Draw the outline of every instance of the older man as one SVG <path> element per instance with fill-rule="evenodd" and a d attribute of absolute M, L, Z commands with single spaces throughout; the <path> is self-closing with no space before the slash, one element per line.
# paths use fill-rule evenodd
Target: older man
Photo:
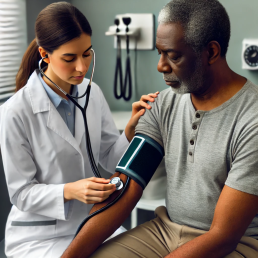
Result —
<path fill-rule="evenodd" d="M 120 258 L 146 257 L 189 258 L 218 258 L 222 257 L 233 258 L 241 257 L 258 258 L 258 112 L 258 87 L 248 80 L 232 71 L 227 64 L 226 56 L 230 35 L 230 25 L 228 16 L 223 6 L 216 0 L 172 0 L 160 11 L 156 42 L 156 47 L 160 56 L 158 71 L 163 74 L 164 80 L 170 88 L 161 92 L 157 100 L 139 121 L 136 132 L 147 135 L 164 147 L 167 178 L 167 192 L 166 207 L 157 207 L 155 219 L 137 227 L 103 244 L 91 257 Z M 118 227 L 140 196 L 141 190 L 133 180 L 127 192 L 118 204 L 94 218 L 86 225 L 67 251 L 66 256 L 86 252 L 88 241 L 92 244 L 102 234 L 106 235 L 112 227 Z M 102 222 L 108 216 L 112 216 L 113 220 L 109 217 L 109 224 Z M 90 240 L 91 231 L 95 238 Z M 82 247 L 85 243 L 84 252 Z"/>

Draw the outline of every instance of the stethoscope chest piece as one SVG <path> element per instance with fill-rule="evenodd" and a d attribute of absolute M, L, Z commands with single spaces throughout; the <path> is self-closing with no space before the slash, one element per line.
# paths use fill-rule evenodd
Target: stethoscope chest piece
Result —
<path fill-rule="evenodd" d="M 115 184 L 116 188 L 116 190 L 119 190 L 123 188 L 123 184 L 122 180 L 118 177 L 113 177 L 115 178 L 112 178 L 109 184 Z"/>

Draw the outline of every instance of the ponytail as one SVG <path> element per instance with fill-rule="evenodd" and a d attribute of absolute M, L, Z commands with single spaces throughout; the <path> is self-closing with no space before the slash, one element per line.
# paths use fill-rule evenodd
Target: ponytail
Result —
<path fill-rule="evenodd" d="M 27 82 L 30 76 L 38 66 L 38 63 L 41 58 L 41 57 L 38 50 L 38 46 L 35 38 L 30 44 L 27 49 L 22 59 L 22 61 L 20 67 L 16 76 L 16 92 L 26 85 Z"/>
<path fill-rule="evenodd" d="M 57 2 L 49 5 L 42 10 L 39 14 L 36 20 L 35 27 L 35 33 L 37 40 L 35 39 L 31 42 L 24 55 L 18 72 L 16 78 L 16 92 L 26 85 L 28 80 L 30 76 L 38 66 L 38 62 L 40 61 L 41 57 L 38 50 L 38 46 L 40 46 L 49 54 L 51 54 L 62 45 L 72 40 L 72 39 L 80 37 L 83 32 L 90 36 L 92 35 L 92 31 L 89 23 L 85 16 L 75 7 L 71 4 L 66 2 Z M 48 64 L 42 61 L 42 68 Z"/>

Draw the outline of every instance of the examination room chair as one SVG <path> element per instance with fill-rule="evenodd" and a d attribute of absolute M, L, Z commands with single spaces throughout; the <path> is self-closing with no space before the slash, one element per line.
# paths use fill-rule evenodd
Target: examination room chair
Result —
<path fill-rule="evenodd" d="M 0 192 L 1 200 L 0 219 L 0 258 L 6 258 L 6 256 L 4 252 L 4 243 L 5 231 L 5 227 L 7 219 L 9 213 L 11 208 L 11 204 L 9 198 L 6 182 L 3 167 L 1 154 L 0 156 Z"/>

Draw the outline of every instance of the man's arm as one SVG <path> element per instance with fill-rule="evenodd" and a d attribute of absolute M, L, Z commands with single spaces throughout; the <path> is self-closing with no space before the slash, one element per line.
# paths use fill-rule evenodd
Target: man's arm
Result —
<path fill-rule="evenodd" d="M 120 226 L 129 215 L 137 203 L 140 198 L 142 194 L 142 189 L 136 182 L 131 179 L 127 188 L 121 198 L 111 207 L 90 219 L 83 227 L 79 233 L 69 246 L 62 256 L 62 258 L 71 258 L 75 257 L 78 258 L 82 257 L 85 258 L 90 256 L 102 243 L 105 240 Z M 105 206 L 113 200 L 118 196 L 121 190 L 113 193 L 108 199 L 101 203 L 94 205 L 90 212 L 90 214 L 96 211 Z M 111 177 L 119 176 L 122 180 L 124 184 L 127 178 L 124 174 L 116 173 Z"/>
<path fill-rule="evenodd" d="M 219 199 L 216 207 L 212 224 L 210 230 L 206 233 L 183 245 L 170 254 L 165 257 L 167 258 L 217 258 L 221 258 L 234 251 L 238 243 L 258 211 L 258 196 L 253 195 L 236 190 L 225 185 Z"/>

